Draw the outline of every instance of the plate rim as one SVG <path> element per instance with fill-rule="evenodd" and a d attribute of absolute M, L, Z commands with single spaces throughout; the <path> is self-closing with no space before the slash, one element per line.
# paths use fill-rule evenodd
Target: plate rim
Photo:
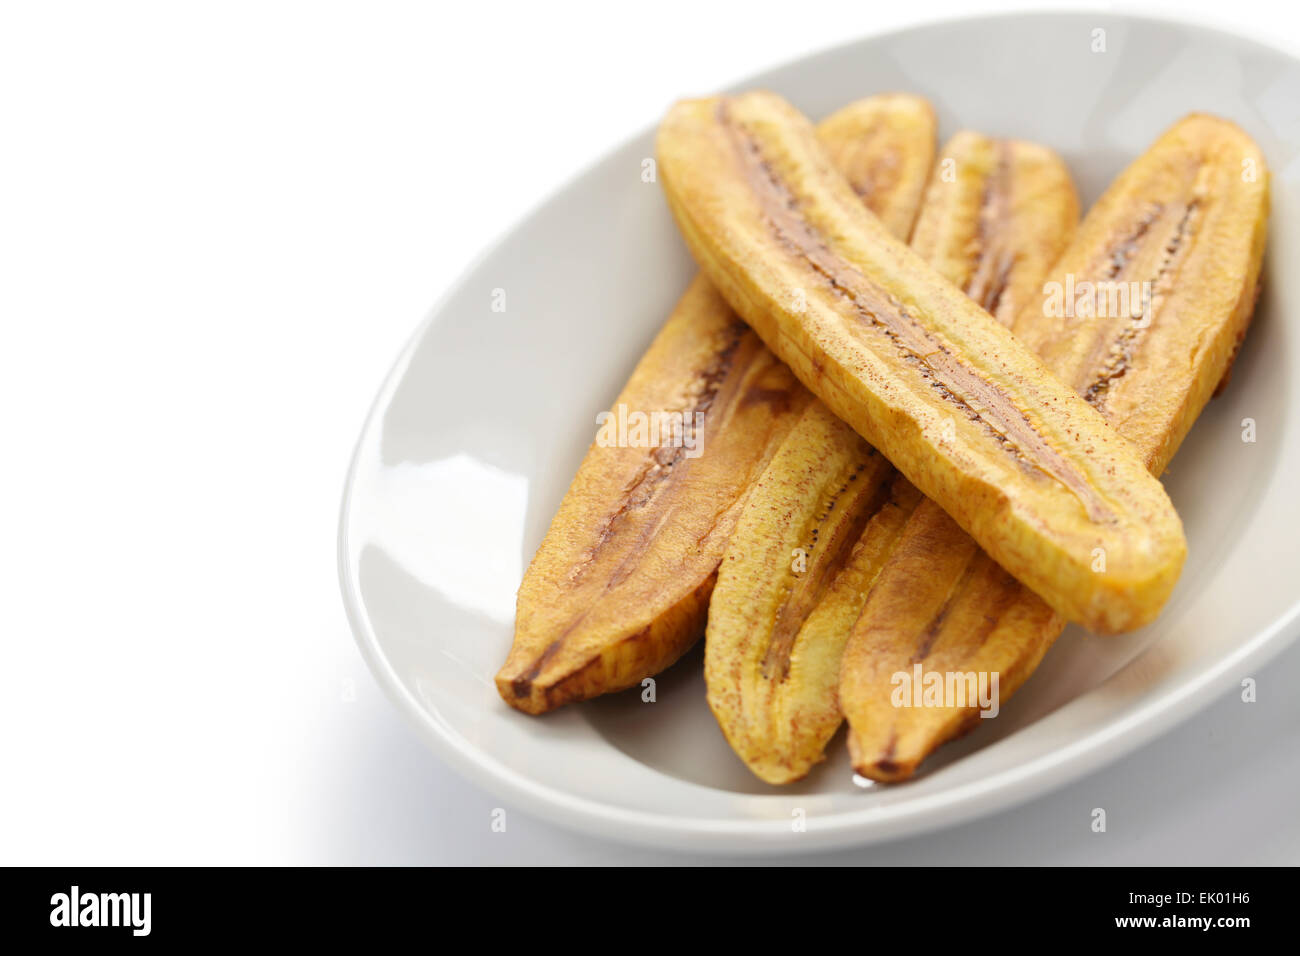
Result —
<path fill-rule="evenodd" d="M 940 793 L 890 806 L 876 806 L 808 818 L 806 831 L 795 835 L 786 820 L 722 820 L 633 810 L 575 795 L 535 781 L 446 730 L 429 717 L 386 659 L 364 607 L 350 533 L 363 454 L 376 437 L 376 427 L 413 355 L 447 304 L 485 261 L 494 255 L 523 225 L 586 179 L 594 170 L 653 131 L 653 125 L 625 137 L 542 196 L 469 261 L 417 324 L 388 370 L 366 414 L 348 464 L 339 511 L 336 557 L 341 594 L 350 629 L 368 668 L 387 696 L 431 749 L 468 780 L 501 798 L 515 800 L 524 812 L 575 831 L 620 843 L 665 849 L 693 850 L 742 856 L 864 846 L 949 827 L 1020 806 L 1129 755 L 1218 700 L 1230 687 L 1231 672 L 1251 666 L 1263 666 L 1300 637 L 1300 595 L 1281 615 L 1203 673 L 1059 749 Z M 1040 10 L 938 18 L 825 46 L 753 72 L 755 78 L 873 40 L 889 40 L 941 27 L 1008 20 L 1049 20 L 1091 15 L 1131 23 L 1174 26 L 1216 36 L 1300 64 L 1300 55 L 1218 25 L 1178 17 L 1076 8 L 1053 11 Z M 1095 692 L 1124 673 L 1127 665 L 1087 693 Z"/>

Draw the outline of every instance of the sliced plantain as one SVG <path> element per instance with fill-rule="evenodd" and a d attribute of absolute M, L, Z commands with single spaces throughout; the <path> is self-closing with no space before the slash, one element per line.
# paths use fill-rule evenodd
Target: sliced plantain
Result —
<path fill-rule="evenodd" d="M 1193 113 L 1167 131 L 1111 185 L 1082 224 L 1078 236 L 1052 271 L 1051 281 L 1019 315 L 1012 331 L 1134 444 L 1153 473 L 1161 473 L 1203 408 L 1227 374 L 1253 314 L 1267 232 L 1270 173 L 1255 142 L 1230 121 Z M 1065 292 L 1074 291 L 1074 308 L 1065 308 Z M 1094 295 L 1083 294 L 1087 282 L 1094 284 Z"/>
<path fill-rule="evenodd" d="M 978 724 L 982 712 L 996 717 L 998 706 L 1007 701 L 1034 669 L 1065 625 L 1064 619 L 988 557 L 943 510 L 927 500 L 920 503 L 902 529 L 896 547 L 879 572 L 844 648 L 839 677 L 839 700 L 850 725 L 849 752 L 856 773 L 887 783 L 909 778 L 923 759 L 941 744 Z M 944 682 L 945 693 L 951 679 L 954 697 L 917 700 L 915 688 L 924 688 L 933 675 Z M 980 700 L 981 679 L 986 694 L 996 694 L 996 699 Z"/>
<path fill-rule="evenodd" d="M 733 748 L 760 779 L 777 784 L 800 779 L 820 760 L 842 720 L 837 691 L 841 653 L 875 578 L 895 553 L 906 520 L 924 498 L 859 436 L 818 401 L 811 404 L 787 436 L 745 503 L 711 598 L 706 639 L 705 669 L 710 707 Z M 1012 305 L 1039 288 L 1050 265 L 1068 241 L 1078 220 L 1078 201 L 1067 169 L 1055 153 L 1033 144 L 996 140 L 965 131 L 948 142 L 927 188 L 912 242 L 946 277 L 1006 322 Z"/>
<path fill-rule="evenodd" d="M 610 424 L 637 415 L 675 414 L 685 427 L 674 443 L 594 443 L 589 450 L 522 582 L 518 597 L 514 645 L 495 682 L 502 699 L 520 710 L 537 714 L 567 703 L 632 686 L 676 661 L 702 633 L 717 569 L 745 496 L 812 397 L 702 278 L 695 280 L 614 404 Z M 836 114 L 828 124 L 828 146 L 843 156 L 846 173 L 871 209 L 890 219 L 905 234 L 914 218 L 925 173 L 933 161 L 935 132 L 932 109 L 919 97 L 871 97 Z"/>
<path fill-rule="evenodd" d="M 1170 594 L 1186 555 L 1181 522 L 1162 487 L 1098 413 L 1052 375 L 1010 333 L 864 211 L 848 183 L 834 170 L 804 117 L 773 93 L 680 102 L 665 118 L 658 135 L 659 168 L 670 206 L 699 265 L 720 292 L 808 387 L 964 527 L 996 560 L 1067 616 L 1104 631 L 1130 630 L 1151 620 Z M 1099 576 L 1090 568 L 1097 547 L 1108 554 L 1108 574 Z"/>
<path fill-rule="evenodd" d="M 819 642 L 804 631 L 813 608 L 826 606 L 830 586 L 850 564 L 850 553 L 875 512 L 882 510 L 894 469 L 820 402 L 814 401 L 799 419 L 749 495 L 719 573 L 709 611 L 705 651 L 705 669 L 708 703 L 733 749 L 761 779 L 779 784 L 802 777 L 816 759 L 803 759 L 812 741 L 827 741 L 841 722 L 834 695 L 839 660 L 834 648 L 852 625 L 855 591 L 836 599 L 839 606 L 848 598 L 849 610 L 840 629 L 818 629 Z M 865 585 L 874 570 L 867 566 Z"/>
<path fill-rule="evenodd" d="M 703 278 L 694 282 L 618 398 L 608 424 L 661 412 L 678 413 L 688 429 L 675 444 L 597 442 L 591 447 L 520 587 L 514 647 L 497 678 L 498 690 L 509 704 L 532 713 L 630 685 L 672 663 L 690 646 L 702 627 L 716 568 L 738 512 L 736 505 L 809 399 L 807 392 L 728 308 Z"/>
<path fill-rule="evenodd" d="M 1044 356 L 1046 363 L 1106 416 L 1158 476 L 1227 371 L 1249 322 L 1257 292 L 1268 217 L 1268 171 L 1258 147 L 1236 126 L 1213 117 L 1193 115 L 1175 125 L 1113 183 L 1089 214 L 1038 295 L 1016 317 L 1014 333 Z M 941 744 L 979 722 L 978 706 L 894 707 L 895 676 L 919 666 L 930 673 L 999 675 L 1001 703 L 1031 674 L 1065 623 L 1028 589 L 1015 583 L 943 511 L 925 501 L 913 513 L 891 558 L 881 570 L 845 649 L 839 695 L 850 724 L 850 751 L 856 772 L 884 782 L 905 779 Z M 1146 283 L 1145 316 L 1110 307 L 1108 282 Z M 1092 302 L 1106 295 L 1107 307 L 1065 317 L 1057 300 L 1069 286 L 1076 308 L 1083 283 L 1093 283 Z"/>

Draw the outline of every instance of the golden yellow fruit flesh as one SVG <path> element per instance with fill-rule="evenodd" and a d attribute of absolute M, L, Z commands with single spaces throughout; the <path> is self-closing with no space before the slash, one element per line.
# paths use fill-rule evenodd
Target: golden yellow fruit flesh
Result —
<path fill-rule="evenodd" d="M 716 569 L 738 513 L 737 505 L 809 398 L 806 390 L 731 311 L 703 278 L 695 280 L 616 401 L 607 423 L 643 421 L 647 431 L 640 442 L 593 443 L 523 580 L 518 596 L 515 641 L 497 680 L 500 695 L 514 707 L 532 713 L 629 686 L 673 663 L 701 633 Z M 649 445 L 648 419 L 666 413 L 686 424 L 680 443 Z"/>
<path fill-rule="evenodd" d="M 905 241 L 912 230 L 934 160 L 936 141 L 936 120 L 929 102 L 912 94 L 886 93 L 859 100 L 837 111 L 817 125 L 817 137 L 835 167 L 847 180 L 861 201 L 893 235 Z"/>
<path fill-rule="evenodd" d="M 969 130 L 955 134 L 945 145 L 927 187 L 909 246 L 922 258 L 1001 323 L 1009 327 L 1022 307 L 1040 292 L 1043 280 L 1073 235 L 1079 220 L 1079 203 L 1068 169 L 1056 153 L 1040 145 L 1021 141 L 995 139 Z"/>
<path fill-rule="evenodd" d="M 563 704 L 632 686 L 676 661 L 701 634 L 718 566 L 744 500 L 781 440 L 813 398 L 703 278 L 695 280 L 611 409 L 610 425 L 661 416 L 682 426 L 675 443 L 637 441 L 634 424 L 615 442 L 597 440 L 589 450 L 522 582 L 518 597 L 514 644 L 495 682 L 505 702 L 527 713 L 542 713 Z M 872 210 L 909 229 L 935 149 L 934 113 L 923 99 L 902 95 L 866 98 L 828 120 L 826 147 L 840 156 L 853 187 Z"/>
<path fill-rule="evenodd" d="M 661 124 L 657 142 L 661 180 L 680 228 L 704 274 L 804 384 L 954 518 L 1003 566 L 1066 615 L 1104 632 L 1132 629 L 1151 620 L 1171 593 L 1187 550 L 1180 521 L 1161 485 L 1097 412 L 1057 379 L 1007 330 L 864 211 L 851 186 L 835 171 L 806 119 L 773 93 L 680 102 Z M 1107 572 L 1099 575 L 1092 567 L 1097 548 L 1107 554 Z"/>
<path fill-rule="evenodd" d="M 1266 161 L 1255 143 L 1233 123 L 1210 115 L 1194 114 L 1175 124 L 1115 181 L 1089 213 L 1076 238 L 1053 269 L 1048 289 L 1020 312 L 1012 332 L 1136 446 L 1151 471 L 1160 474 L 1227 373 L 1254 311 L 1267 232 L 1269 177 Z"/>
<path fill-rule="evenodd" d="M 1195 114 L 1177 123 L 1112 184 L 1090 212 L 1040 292 L 1016 316 L 1014 333 L 1043 356 L 1049 368 L 1088 399 L 1132 444 L 1154 475 L 1160 473 L 1217 386 L 1225 377 L 1250 319 L 1257 292 L 1268 218 L 1268 172 L 1257 146 L 1232 123 Z M 881 570 L 845 649 L 839 695 L 850 724 L 850 752 L 857 772 L 884 782 L 905 779 L 941 744 L 979 722 L 978 706 L 897 707 L 892 698 L 896 675 L 920 666 L 929 674 L 998 674 L 1003 703 L 1032 672 L 1065 624 L 1045 603 L 999 568 L 942 510 L 924 501 L 908 521 L 895 552 Z M 1115 308 L 1122 285 L 1136 290 L 1142 309 Z"/>
<path fill-rule="evenodd" d="M 837 691 L 842 650 L 878 573 L 894 556 L 906 521 L 923 495 L 819 400 L 806 408 L 751 492 L 733 535 L 710 602 L 705 663 L 709 704 L 733 749 L 759 778 L 776 785 L 800 779 L 820 760 L 842 720 Z M 1038 289 L 1047 270 L 1070 238 L 1078 219 L 1078 203 L 1069 174 L 1059 157 L 1042 147 L 962 132 L 948 142 L 927 188 L 911 244 L 948 279 L 1008 323 L 1016 305 Z"/>

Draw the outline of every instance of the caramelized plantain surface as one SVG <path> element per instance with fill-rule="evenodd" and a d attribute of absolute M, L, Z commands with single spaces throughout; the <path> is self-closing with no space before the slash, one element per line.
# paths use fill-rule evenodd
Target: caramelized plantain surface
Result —
<path fill-rule="evenodd" d="M 1195 114 L 1177 123 L 1116 180 L 1092 209 L 1039 293 L 1016 315 L 1014 334 L 1042 354 L 1048 367 L 1093 403 L 1132 444 L 1154 475 L 1160 473 L 1227 370 L 1249 322 L 1257 292 L 1268 217 L 1268 172 L 1257 146 L 1232 123 Z M 979 722 L 978 706 L 895 707 L 895 675 L 920 665 L 926 672 L 998 674 L 1003 702 L 1025 681 L 1064 626 L 1064 621 L 1026 587 L 1017 584 L 938 507 L 923 501 L 909 520 L 892 557 L 882 568 L 844 651 L 839 695 L 850 724 L 850 752 L 857 772 L 881 781 L 906 780 L 935 748 Z M 1135 282 L 1151 291 L 1139 316 L 1108 305 L 1113 286 L 1102 289 L 1108 301 L 1106 309 L 1072 309 L 1057 309 L 1053 296 L 1086 283 Z"/>
<path fill-rule="evenodd" d="M 702 626 L 716 568 L 737 513 L 736 505 L 810 397 L 790 373 L 726 306 L 703 278 L 695 280 L 617 400 L 614 411 L 680 413 L 691 434 L 678 446 L 643 447 L 593 444 L 520 587 L 514 647 L 497 678 L 498 691 L 513 706 L 533 713 L 630 685 L 672 663 L 689 647 Z M 703 451 L 693 457 L 687 444 Z"/>
<path fill-rule="evenodd" d="M 1152 473 L 1162 472 L 1213 393 L 1225 378 L 1253 314 L 1267 232 L 1270 174 L 1259 147 L 1234 123 L 1209 115 L 1193 113 L 1170 128 L 1110 186 L 1081 226 L 1079 234 L 1052 271 L 1053 292 L 1041 292 L 1019 315 L 1012 331 L 1040 355 L 1051 370 L 1097 408 L 1115 428 L 1136 445 Z M 1075 289 L 1074 309 L 1057 309 L 1055 289 Z M 1090 296 L 1079 291 L 1085 281 L 1100 289 Z M 1127 287 L 1130 310 L 1122 309 Z"/>
<path fill-rule="evenodd" d="M 820 760 L 842 720 L 837 692 L 841 654 L 879 570 L 895 556 L 903 527 L 924 496 L 819 400 L 809 406 L 787 436 L 748 498 L 720 571 L 709 609 L 705 664 L 709 704 L 732 747 L 756 775 L 772 784 L 800 779 Z M 946 277 L 1007 323 L 1016 304 L 1038 289 L 1049 266 L 1066 245 L 1078 221 L 1078 202 L 1069 174 L 1057 155 L 1039 146 L 962 132 L 948 142 L 926 190 L 911 244 Z"/>
<path fill-rule="evenodd" d="M 913 250 L 1003 325 L 1010 326 L 1023 306 L 1039 293 L 1044 278 L 1078 227 L 1079 203 L 1067 167 L 1055 152 L 1035 143 L 992 138 L 972 131 L 960 131 L 946 143 L 926 190 L 910 244 Z"/>

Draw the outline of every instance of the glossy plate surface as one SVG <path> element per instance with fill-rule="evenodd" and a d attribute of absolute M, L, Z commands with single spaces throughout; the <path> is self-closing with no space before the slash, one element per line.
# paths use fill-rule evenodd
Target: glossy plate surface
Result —
<path fill-rule="evenodd" d="M 842 46 L 735 84 L 776 90 L 817 120 L 857 97 L 904 89 L 929 96 L 939 113 L 942 140 L 961 127 L 1047 143 L 1066 157 L 1086 205 L 1170 123 L 1193 109 L 1232 118 L 1258 140 L 1274 171 L 1272 225 L 1263 296 L 1227 393 L 1208 407 L 1164 478 L 1185 523 L 1191 554 L 1175 595 L 1156 625 L 1121 638 L 1096 638 L 1071 627 L 1002 715 L 936 755 L 916 780 L 895 788 L 855 784 L 841 736 L 812 777 L 787 789 L 758 782 L 729 751 L 705 703 L 700 649 L 658 679 L 657 702 L 646 705 L 635 690 L 535 719 L 512 711 L 497 697 L 492 680 L 511 642 L 515 589 L 594 433 L 596 413 L 607 408 L 694 272 L 657 187 L 641 182 L 642 159 L 652 155 L 652 129 L 615 151 L 530 215 L 462 278 L 421 327 L 386 380 L 359 440 L 345 494 L 339 544 L 343 595 L 359 646 L 380 683 L 443 758 L 521 810 L 616 839 L 699 850 L 766 851 L 860 844 L 953 823 L 1028 799 L 1128 752 L 1260 670 L 1300 629 L 1300 494 L 1300 399 L 1291 384 L 1300 365 L 1300 334 L 1289 328 L 1285 302 L 1300 302 L 1300 62 L 1226 34 L 1174 23 L 1093 14 L 996 17 L 930 26 Z M 507 312 L 492 311 L 493 289 L 507 289 Z M 1097 28 L 1105 29 L 1105 53 L 1092 52 Z M 807 832 L 792 832 L 795 811 L 807 818 Z"/>

